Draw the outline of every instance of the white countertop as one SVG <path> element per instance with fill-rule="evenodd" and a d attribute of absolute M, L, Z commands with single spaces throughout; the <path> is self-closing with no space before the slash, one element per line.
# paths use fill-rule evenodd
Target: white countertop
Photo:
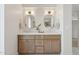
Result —
<path fill-rule="evenodd" d="M 17 35 L 61 35 L 61 33 L 20 33 Z"/>

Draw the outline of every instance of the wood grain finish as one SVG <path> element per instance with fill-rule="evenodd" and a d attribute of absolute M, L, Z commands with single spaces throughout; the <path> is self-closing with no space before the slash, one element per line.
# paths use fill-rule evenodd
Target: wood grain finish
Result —
<path fill-rule="evenodd" d="M 52 51 L 50 52 L 55 53 L 60 53 L 61 48 L 60 44 L 61 46 L 60 40 L 56 39 L 55 40 L 51 40 L 52 44 L 51 42 L 51 49 Z"/>
<path fill-rule="evenodd" d="M 60 35 L 37 35 L 31 36 L 33 35 L 29 36 L 31 35 L 27 36 L 26 34 L 26 36 L 20 35 L 18 35 L 18 53 L 21 54 L 60 54 L 61 50 L 61 39 L 60 41 L 61 37 Z"/>
<path fill-rule="evenodd" d="M 52 47 L 51 43 L 51 40 L 49 40 L 45 39 L 44 42 L 44 53 L 52 53 L 51 45 Z"/>
<path fill-rule="evenodd" d="M 22 54 L 28 53 L 28 47 L 26 46 L 26 42 L 27 41 L 23 40 L 20 39 L 18 43 L 18 48 L 19 46 L 18 52 Z M 27 48 L 27 49 L 26 50 L 26 48 Z"/>
<path fill-rule="evenodd" d="M 38 39 L 36 40 L 35 41 L 35 46 L 43 46 L 43 39 L 41 40 L 42 39 Z"/>
<path fill-rule="evenodd" d="M 35 53 L 38 54 L 43 54 L 44 52 L 44 47 L 42 46 L 39 46 L 35 47 Z"/>

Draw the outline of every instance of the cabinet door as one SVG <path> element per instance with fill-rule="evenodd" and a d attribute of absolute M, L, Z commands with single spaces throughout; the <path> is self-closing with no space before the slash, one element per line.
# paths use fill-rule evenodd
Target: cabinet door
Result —
<path fill-rule="evenodd" d="M 51 52 L 55 54 L 59 54 L 60 52 L 61 47 L 60 40 L 58 39 L 53 39 L 55 40 L 51 40 Z"/>
<path fill-rule="evenodd" d="M 22 54 L 31 54 L 35 52 L 34 49 L 35 51 L 34 46 L 34 40 L 30 40 L 29 38 L 29 40 L 27 39 L 23 40 L 25 39 L 20 39 L 19 42 L 19 53 Z"/>
<path fill-rule="evenodd" d="M 22 39 L 21 40 L 20 38 L 18 43 L 19 43 L 18 47 L 20 48 L 18 49 L 20 54 L 24 54 L 28 52 L 28 49 L 26 45 L 26 41 Z"/>
<path fill-rule="evenodd" d="M 45 40 L 44 41 L 44 53 L 51 54 L 56 54 L 60 53 L 60 47 L 61 49 L 60 44 L 60 40 L 58 39 L 47 39 Z"/>
<path fill-rule="evenodd" d="M 51 40 L 47 39 L 45 39 L 44 42 L 44 53 L 47 54 L 52 53 L 51 48 Z"/>

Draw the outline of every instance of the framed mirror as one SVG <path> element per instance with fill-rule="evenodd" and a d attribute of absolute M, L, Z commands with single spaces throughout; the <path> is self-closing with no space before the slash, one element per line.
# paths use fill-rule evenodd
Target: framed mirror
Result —
<path fill-rule="evenodd" d="M 51 27 L 51 17 L 52 16 L 46 15 L 44 19 L 44 26 L 47 27 Z"/>
<path fill-rule="evenodd" d="M 28 14 L 26 14 L 26 20 L 25 18 L 27 26 L 29 29 L 36 27 L 35 26 L 35 19 L 34 15 L 31 14 L 31 11 L 28 11 Z"/>
<path fill-rule="evenodd" d="M 44 26 L 47 27 L 53 27 L 54 21 L 54 19 L 52 18 L 54 18 L 52 14 L 51 15 L 51 11 L 48 11 L 48 14 L 44 16 Z"/>

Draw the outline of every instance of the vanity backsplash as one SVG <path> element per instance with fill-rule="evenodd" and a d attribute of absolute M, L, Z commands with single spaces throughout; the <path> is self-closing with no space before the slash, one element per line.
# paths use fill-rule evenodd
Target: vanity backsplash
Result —
<path fill-rule="evenodd" d="M 60 21 L 61 20 L 57 19 L 56 13 L 57 15 L 56 8 L 57 7 L 24 7 L 24 12 L 23 10 L 24 14 L 23 12 L 24 16 L 24 19 L 20 21 L 19 26 L 20 33 L 23 33 L 21 32 L 26 33 L 51 33 L 56 32 L 57 33 L 58 32 L 59 34 L 60 30 Z"/>

